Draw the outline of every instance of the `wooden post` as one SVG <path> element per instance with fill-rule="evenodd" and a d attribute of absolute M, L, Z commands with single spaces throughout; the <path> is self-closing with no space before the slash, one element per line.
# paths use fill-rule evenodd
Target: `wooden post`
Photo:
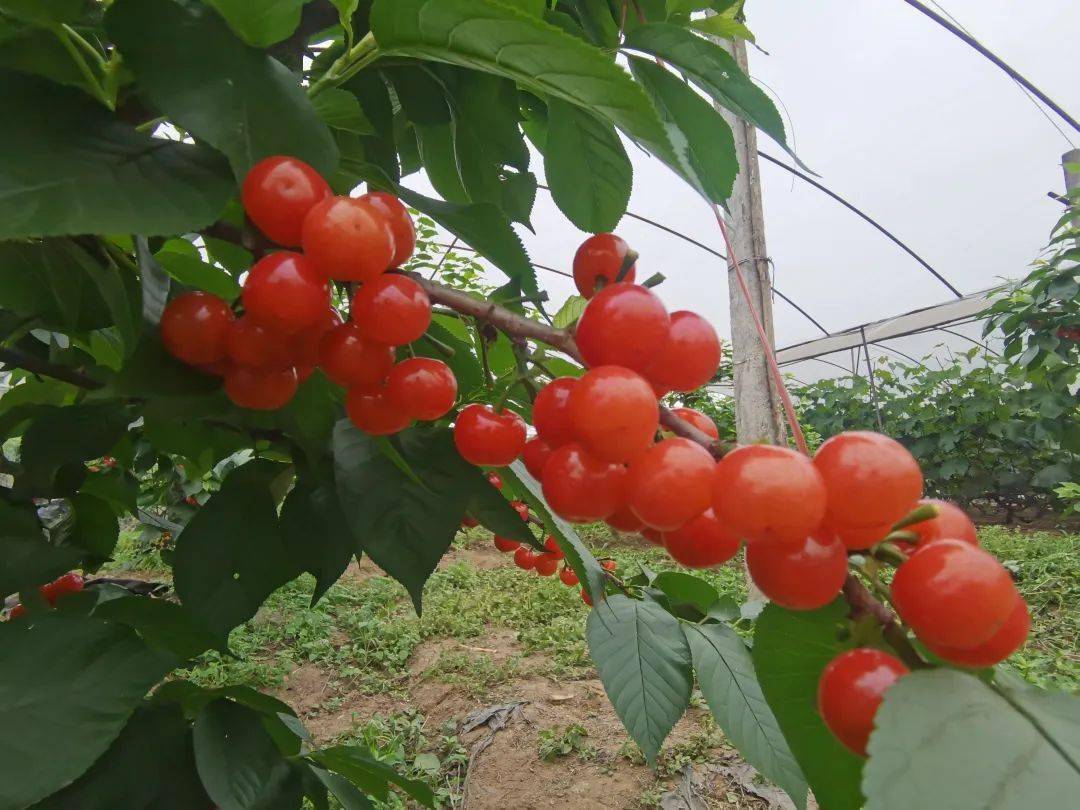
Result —
<path fill-rule="evenodd" d="M 717 107 L 733 130 L 739 170 L 731 196 L 727 203 L 729 228 L 734 249 L 741 262 L 753 303 L 761 318 L 770 342 L 773 343 L 772 293 L 764 226 L 756 131 L 754 127 L 726 110 Z M 764 351 L 745 300 L 734 277 L 734 267 L 729 265 L 728 280 L 737 439 L 739 443 L 765 442 L 784 445 L 786 440 L 781 401 L 769 374 Z M 748 73 L 746 48 L 744 41 L 716 39 L 718 43 L 731 53 L 744 71 Z"/>

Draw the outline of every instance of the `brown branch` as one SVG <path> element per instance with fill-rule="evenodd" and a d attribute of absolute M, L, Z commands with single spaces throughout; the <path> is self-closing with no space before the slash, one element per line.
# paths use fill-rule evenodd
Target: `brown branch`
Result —
<path fill-rule="evenodd" d="M 7 367 L 20 368 L 37 375 L 49 377 L 72 384 L 85 389 L 97 389 L 103 387 L 102 383 L 75 369 L 47 361 L 16 349 L 6 348 L 0 348 L 0 363 Z"/>
<path fill-rule="evenodd" d="M 865 616 L 871 616 L 881 625 L 883 637 L 893 648 L 908 667 L 912 669 L 926 668 L 926 664 L 911 643 L 906 633 L 891 610 L 873 596 L 861 581 L 854 574 L 848 573 L 842 588 L 842 593 L 850 608 L 849 615 L 851 619 L 857 620 Z"/>

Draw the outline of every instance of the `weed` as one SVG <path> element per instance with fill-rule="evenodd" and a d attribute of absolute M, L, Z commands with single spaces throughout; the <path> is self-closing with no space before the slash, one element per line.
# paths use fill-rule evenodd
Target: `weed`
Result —
<path fill-rule="evenodd" d="M 559 758 L 575 755 L 582 761 L 590 761 L 596 758 L 598 753 L 597 748 L 586 741 L 588 734 L 587 730 L 579 724 L 572 724 L 560 730 L 559 727 L 541 730 L 539 734 L 539 758 L 547 762 L 552 762 Z"/>
<path fill-rule="evenodd" d="M 515 657 L 500 663 L 495 661 L 487 654 L 472 656 L 463 652 L 443 652 L 437 661 L 423 673 L 423 677 L 462 687 L 471 697 L 478 698 L 489 695 L 492 689 L 511 680 L 519 674 L 519 658 Z"/>

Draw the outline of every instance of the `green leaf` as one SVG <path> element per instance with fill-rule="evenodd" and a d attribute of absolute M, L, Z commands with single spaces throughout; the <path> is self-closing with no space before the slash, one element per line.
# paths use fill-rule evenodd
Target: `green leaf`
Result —
<path fill-rule="evenodd" d="M 301 473 L 294 488 L 286 498 L 282 508 L 280 526 L 284 542 L 297 567 L 310 573 L 317 579 L 311 602 L 313 606 L 341 576 L 353 555 L 359 553 L 359 545 L 342 511 L 331 472 L 322 470 Z"/>
<path fill-rule="evenodd" d="M 719 594 L 715 588 L 704 580 L 686 572 L 676 571 L 667 571 L 656 576 L 651 585 L 661 591 L 667 596 L 671 606 L 676 614 L 682 616 L 677 608 L 689 608 L 697 614 L 685 618 L 699 619 L 707 615 L 711 606 L 719 599 Z"/>
<path fill-rule="evenodd" d="M 187 610 L 222 639 L 235 627 L 252 617 L 270 593 L 296 576 L 298 572 L 285 547 L 278 525 L 275 503 L 270 491 L 270 483 L 281 471 L 280 465 L 256 460 L 237 468 L 229 474 L 221 488 L 194 516 L 177 539 L 174 563 L 175 588 Z"/>
<path fill-rule="evenodd" d="M 240 296 L 240 286 L 236 279 L 223 270 L 203 261 L 198 256 L 184 252 L 174 243 L 183 240 L 172 240 L 154 255 L 154 258 L 167 273 L 171 277 L 185 286 L 211 293 L 231 302 Z"/>
<path fill-rule="evenodd" d="M 116 0 L 106 14 L 106 28 L 122 52 L 126 65 L 134 71 L 139 86 L 153 104 L 180 126 L 227 155 L 237 178 L 243 178 L 253 164 L 267 156 L 285 154 L 303 159 L 325 176 L 332 174 L 338 164 L 338 149 L 327 127 L 323 124 L 295 75 L 275 59 L 240 42 L 215 12 L 196 3 L 181 5 L 173 0 Z"/>
<path fill-rule="evenodd" d="M 564 329 L 570 327 L 578 321 L 583 313 L 588 301 L 583 297 L 576 295 L 570 295 L 555 315 L 553 319 L 553 325 L 557 328 Z"/>
<path fill-rule="evenodd" d="M 807 785 L 800 769 L 761 690 L 746 643 L 731 628 L 721 624 L 683 625 L 691 650 L 694 668 L 700 688 L 713 715 L 724 734 L 746 760 L 764 776 L 785 790 L 799 809 L 806 808 Z M 657 582 L 667 574 L 657 576 Z"/>
<path fill-rule="evenodd" d="M 16 506 L 0 498 L 0 558 L 4 561 L 0 569 L 0 599 L 25 587 L 30 587 L 46 583 L 75 567 L 84 558 L 84 552 L 79 549 L 55 545 L 45 540 L 42 529 L 34 509 L 28 506 Z"/>
<path fill-rule="evenodd" d="M 629 75 L 604 53 L 551 24 L 506 5 L 488 0 L 376 0 L 371 15 L 371 27 L 383 53 L 431 59 L 481 70 L 514 80 L 518 85 L 542 96 L 561 99 L 608 118 L 632 139 L 670 165 L 676 165 L 673 150 L 651 104 Z"/>
<path fill-rule="evenodd" d="M 0 0 L 0 12 L 19 20 L 38 25 L 51 27 L 61 24 L 75 21 L 82 11 L 85 5 L 85 0 Z"/>
<path fill-rule="evenodd" d="M 343 810 L 371 810 L 374 806 L 366 796 L 351 782 L 343 776 L 314 766 L 310 766 L 311 772 L 319 779 L 342 806 Z"/>
<path fill-rule="evenodd" d="M 543 523 L 547 534 L 554 537 L 567 562 L 587 589 L 595 605 L 604 598 L 605 575 L 602 568 L 572 526 L 550 510 L 543 498 L 541 487 L 528 473 L 522 461 L 518 460 L 500 470 L 500 474 L 512 484 L 519 498 L 527 503 L 530 509 Z"/>
<path fill-rule="evenodd" d="M 127 810 L 187 810 L 209 806 L 211 802 L 199 779 L 193 753 L 191 727 L 177 707 L 144 705 L 133 714 L 109 749 L 74 783 L 33 806 L 34 810 L 88 810 L 92 808 L 123 808 Z"/>
<path fill-rule="evenodd" d="M 24 471 L 16 483 L 37 495 L 72 493 L 85 475 L 82 462 L 105 456 L 125 434 L 131 418 L 128 408 L 116 402 L 95 402 L 62 407 L 44 407 L 24 434 L 21 453 Z"/>
<path fill-rule="evenodd" d="M 0 239 L 87 233 L 140 233 L 150 235 L 182 233 L 205 227 L 217 218 L 236 187 L 220 157 L 205 147 L 155 138 L 135 131 L 79 91 L 33 77 L 0 71 L 0 105 L 6 113 L 0 119 L 0 174 L 4 179 L 4 192 L 0 197 Z"/>
<path fill-rule="evenodd" d="M 313 752 L 309 757 L 327 768 L 344 776 L 363 790 L 381 800 L 385 801 L 387 797 L 387 783 L 396 784 L 417 801 L 427 807 L 434 807 L 434 797 L 430 788 L 422 782 L 405 777 L 399 773 L 390 765 L 374 759 L 358 746 L 340 745 Z"/>
<path fill-rule="evenodd" d="M 828 663 L 846 648 L 837 639 L 839 629 L 846 621 L 847 604 L 838 599 L 826 607 L 812 611 L 789 611 L 772 604 L 767 605 L 756 622 L 752 657 L 762 691 L 819 804 L 832 810 L 859 810 L 863 802 L 859 787 L 863 761 L 843 747 L 825 726 L 816 709 L 816 696 L 820 674 Z"/>
<path fill-rule="evenodd" d="M 362 108 L 356 96 L 343 88 L 329 87 L 319 93 L 313 100 L 315 111 L 319 118 L 329 127 L 360 135 L 375 135 L 375 129 Z"/>
<path fill-rule="evenodd" d="M 24 807 L 55 792 L 85 772 L 112 743 L 148 690 L 172 668 L 176 660 L 150 651 L 129 628 L 112 625 L 95 618 L 77 615 L 45 614 L 26 621 L 0 624 L 0 726 L 9 732 L 0 736 L 0 807 Z"/>
<path fill-rule="evenodd" d="M 726 39 L 740 39 L 752 42 L 756 41 L 752 32 L 742 23 L 729 17 L 718 15 L 692 20 L 688 23 L 690 27 L 702 33 Z"/>
<path fill-rule="evenodd" d="M 654 765 L 662 743 L 688 706 L 692 685 L 690 650 L 677 619 L 654 602 L 634 600 L 620 594 L 607 598 L 589 613 L 586 632 L 590 652 L 613 707 L 650 765 Z"/>
<path fill-rule="evenodd" d="M 266 729 L 258 712 L 229 700 L 216 700 L 208 705 L 199 713 L 194 726 L 194 752 L 199 775 L 211 799 L 224 810 L 300 807 L 301 793 L 299 776 L 290 766 Z"/>
<path fill-rule="evenodd" d="M 78 88 L 97 102 L 100 91 L 95 82 L 85 74 L 55 31 L 48 29 L 8 22 L 0 17 L 0 66 L 13 70 L 42 76 L 58 83 Z"/>
<path fill-rule="evenodd" d="M 219 12 L 236 34 L 249 44 L 258 48 L 263 48 L 280 41 L 292 34 L 299 24 L 304 0 L 241 0 L 207 0 L 207 3 Z"/>
<path fill-rule="evenodd" d="M 956 810 L 996 807 L 1065 807 L 1074 805 L 1080 785 L 1080 701 L 1074 696 L 1029 688 L 995 690 L 978 678 L 952 670 L 940 669 L 907 674 L 888 690 L 875 718 L 876 729 L 871 736 L 863 783 L 868 810 L 904 810 L 915 807 L 945 807 Z"/>
<path fill-rule="evenodd" d="M 632 167 L 618 134 L 610 123 L 576 106 L 552 97 L 548 104 L 548 123 L 544 167 L 554 201 L 571 222 L 581 230 L 592 233 L 612 231 L 625 213 L 631 191 L 633 174 Z"/>
<path fill-rule="evenodd" d="M 119 522 L 116 514 L 111 505 L 97 497 L 80 491 L 71 500 L 75 518 L 75 523 L 67 542 L 85 550 L 90 565 L 95 566 L 101 565 L 110 557 L 119 537 Z"/>
<path fill-rule="evenodd" d="M 683 81 L 665 69 L 648 60 L 638 57 L 630 57 L 629 61 L 632 73 L 650 96 L 667 130 L 681 163 L 683 177 L 707 199 L 716 203 L 722 203 L 730 197 L 738 169 L 733 133 L 728 124 L 716 110 Z"/>
<path fill-rule="evenodd" d="M 624 44 L 625 48 L 644 52 L 663 60 L 684 73 L 719 104 L 763 131 L 794 156 L 787 143 L 782 118 L 771 100 L 740 68 L 733 57 L 719 45 L 696 35 L 682 27 L 667 23 L 650 23 L 628 32 Z"/>
<path fill-rule="evenodd" d="M 134 240 L 136 257 L 140 273 L 140 283 L 142 302 L 142 316 L 144 321 L 152 327 L 157 327 L 167 302 L 171 284 L 170 277 L 150 253 L 148 242 L 146 236 L 136 236 Z"/>
<path fill-rule="evenodd" d="M 208 649 L 224 649 L 218 638 L 194 618 L 186 608 L 174 602 L 143 596 L 132 595 L 108 601 L 95 608 L 94 615 L 112 622 L 127 625 L 136 630 L 147 644 L 154 648 L 171 654 L 182 660 L 192 659 Z"/>

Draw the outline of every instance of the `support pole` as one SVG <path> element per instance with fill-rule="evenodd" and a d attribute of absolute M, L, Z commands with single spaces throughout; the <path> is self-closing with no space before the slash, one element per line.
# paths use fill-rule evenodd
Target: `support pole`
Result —
<path fill-rule="evenodd" d="M 1072 192 L 1080 188 L 1080 148 L 1076 148 L 1064 153 L 1062 157 L 1062 166 L 1064 171 L 1066 191 Z M 1080 216 L 1073 219 L 1073 226 L 1080 229 Z M 1076 241 L 1080 246 L 1080 236 Z"/>
<path fill-rule="evenodd" d="M 786 439 L 780 396 L 770 378 L 769 370 L 752 316 L 735 280 L 734 267 L 729 264 L 728 280 L 737 440 L 741 443 L 764 442 L 785 445 Z M 771 287 L 765 235 L 755 127 L 725 110 L 717 107 L 733 131 L 739 170 L 727 207 L 729 224 L 735 255 L 740 258 L 754 305 L 760 315 L 770 343 L 774 344 Z M 740 40 L 717 40 L 718 44 L 730 52 L 744 71 L 748 73 L 745 43 Z"/>
<path fill-rule="evenodd" d="M 874 373 L 868 349 L 868 345 L 866 337 L 865 328 L 860 325 L 860 333 L 862 341 L 862 347 L 867 365 L 867 373 L 871 399 L 875 412 L 876 421 L 878 432 L 884 432 L 879 400 L 877 395 L 876 384 L 874 377 Z"/>

